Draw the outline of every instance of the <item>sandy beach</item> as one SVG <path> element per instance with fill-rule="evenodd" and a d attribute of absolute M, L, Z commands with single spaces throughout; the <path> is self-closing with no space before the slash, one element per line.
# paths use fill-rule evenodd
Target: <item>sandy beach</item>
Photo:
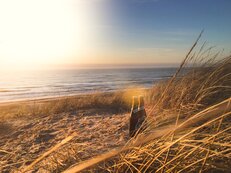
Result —
<path fill-rule="evenodd" d="M 43 161 L 38 164 L 37 171 L 43 171 L 53 172 L 60 169 L 60 164 L 63 168 L 67 167 L 76 162 L 76 160 L 82 161 L 110 150 L 124 145 L 128 139 L 128 132 L 130 109 L 126 107 L 122 108 L 120 107 L 113 106 L 113 100 L 115 94 L 110 94 L 101 93 L 96 96 L 92 95 L 87 95 L 67 97 L 33 100 L 15 102 L 1 103 L 0 108 L 1 106 L 0 139 L 0 172 L 12 172 L 21 170 L 37 158 L 67 137 L 74 133 L 78 134 L 68 143 L 62 146 L 62 156 L 61 163 L 56 165 L 53 163 L 54 157 L 60 158 L 58 151 L 51 154 Z M 102 99 L 105 105 L 98 106 L 94 106 L 98 104 L 96 100 L 92 101 L 96 104 L 84 105 L 84 104 L 74 111 L 68 108 L 58 112 L 51 112 L 51 111 L 35 113 L 35 116 L 31 115 L 26 115 L 26 111 L 30 112 L 34 109 L 44 108 L 47 104 L 49 108 L 59 103 L 63 104 L 64 101 L 71 100 L 70 103 L 77 99 L 76 103 L 81 102 L 82 99 L 87 100 L 91 99 L 96 97 L 103 98 L 107 98 L 112 101 L 111 103 Z M 74 157 L 78 156 L 78 158 L 72 158 L 71 154 L 72 150 L 78 153 L 72 153 Z M 23 109 L 23 113 L 19 113 L 19 109 Z M 8 110 L 8 116 L 3 112 Z M 66 165 L 61 165 L 64 161 Z M 50 161 L 47 164 L 47 159 Z M 41 165 L 46 165 L 45 168 Z"/>

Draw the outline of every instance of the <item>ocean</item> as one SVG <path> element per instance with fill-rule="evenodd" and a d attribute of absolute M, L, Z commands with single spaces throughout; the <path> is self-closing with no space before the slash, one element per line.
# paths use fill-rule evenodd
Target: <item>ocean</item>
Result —
<path fill-rule="evenodd" d="M 149 88 L 159 81 L 169 78 L 176 72 L 176 68 L 132 68 L 130 69 L 88 69 L 66 70 L 52 70 L 24 72 L 10 73 L 4 73 L 0 74 L 0 102 L 4 102 L 21 100 L 34 99 L 48 98 L 62 96 L 67 96 L 83 94 L 88 94 L 98 92 L 107 92 L 134 87 Z"/>

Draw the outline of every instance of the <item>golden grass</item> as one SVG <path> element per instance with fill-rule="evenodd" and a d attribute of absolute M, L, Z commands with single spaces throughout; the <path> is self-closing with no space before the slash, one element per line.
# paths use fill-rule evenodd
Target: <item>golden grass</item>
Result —
<path fill-rule="evenodd" d="M 136 138 L 128 142 L 126 146 L 121 149 L 118 149 L 89 160 L 64 172 L 69 173 L 78 172 L 84 169 L 89 168 L 95 165 L 112 158 L 121 153 L 128 151 L 123 157 L 122 163 L 118 163 L 118 160 L 116 160 L 116 164 L 111 167 L 113 173 L 115 171 L 122 172 L 125 170 L 116 170 L 118 164 L 120 165 L 129 163 L 129 165 L 133 167 L 136 171 L 141 169 L 136 168 L 130 161 L 131 160 L 137 164 L 137 161 L 143 161 L 142 157 L 145 155 L 155 157 L 153 160 L 157 159 L 160 155 L 167 151 L 170 148 L 179 142 L 186 141 L 190 143 L 193 141 L 191 140 L 182 140 L 205 127 L 227 116 L 231 115 L 231 97 L 221 103 L 215 105 L 194 115 L 179 125 L 175 127 L 171 125 L 165 127 L 161 129 L 159 128 L 153 129 L 154 131 L 148 134 L 144 135 L 140 135 Z M 176 140 L 169 142 L 169 140 L 173 133 L 178 137 Z M 216 143 L 216 145 L 228 147 L 231 147 L 231 144 L 226 144 Z M 171 162 L 176 159 L 180 156 L 185 156 L 183 155 L 189 151 L 185 151 L 185 153 L 178 156 L 174 158 Z M 201 119 L 208 119 L 207 123 L 202 123 Z M 221 115 L 214 119 L 210 120 L 212 118 L 219 113 Z M 219 135 L 226 131 L 231 129 L 229 126 L 225 131 L 220 132 Z M 218 134 L 216 133 L 212 138 L 216 137 Z M 141 165 L 145 166 L 147 163 L 145 162 Z M 183 134 L 182 131 L 186 131 L 186 134 Z M 200 143 L 207 141 L 200 140 Z M 195 128 L 195 124 L 199 124 Z M 194 142 L 198 142 L 195 139 Z M 163 166 L 159 168 L 160 170 Z"/>
<path fill-rule="evenodd" d="M 25 172 L 31 169 L 35 165 L 39 162 L 45 158 L 50 154 L 58 149 L 63 145 L 67 143 L 74 138 L 77 134 L 78 133 L 73 133 L 73 134 L 69 136 L 56 145 L 51 149 L 46 152 L 41 156 L 34 161 L 28 166 L 24 169 L 23 168 L 22 172 Z"/>
<path fill-rule="evenodd" d="M 116 113 L 127 111 L 131 111 L 130 110 L 131 99 L 132 95 L 138 95 L 147 92 L 143 89 L 137 88 L 132 88 L 134 89 L 129 89 L 121 91 L 108 93 L 98 93 L 75 96 L 63 97 L 47 99 L 42 99 L 26 101 L 21 101 L 9 103 L 4 103 L 0 104 L 0 115 L 1 121 L 18 118 L 20 119 L 25 118 L 29 118 L 34 117 L 33 118 L 50 115 L 51 114 L 56 114 L 74 112 L 85 109 L 104 109 L 117 111 Z"/>
<path fill-rule="evenodd" d="M 149 92 L 147 100 L 152 107 L 148 111 L 149 121 L 145 124 L 146 130 L 129 141 L 125 147 L 117 150 L 80 163 L 66 171 L 67 173 L 78 172 L 85 170 L 99 172 L 212 172 L 229 172 L 231 165 L 231 130 L 230 126 L 231 116 L 231 56 L 223 58 L 220 53 L 211 54 L 212 48 L 206 49 L 204 43 L 199 49 L 195 50 L 198 40 L 197 40 L 184 60 L 176 74 L 169 81 L 165 81 L 155 86 Z M 156 139 L 156 133 L 159 135 Z"/>

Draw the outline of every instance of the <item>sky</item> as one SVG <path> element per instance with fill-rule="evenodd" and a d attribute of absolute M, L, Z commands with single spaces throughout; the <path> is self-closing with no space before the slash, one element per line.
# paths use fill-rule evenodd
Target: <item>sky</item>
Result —
<path fill-rule="evenodd" d="M 205 31 L 201 41 L 207 41 L 209 45 L 214 46 L 218 49 L 225 49 L 226 52 L 230 53 L 231 39 L 231 0 L 135 0 L 6 0 L 0 0 L 0 69 L 6 69 L 10 70 L 14 69 L 53 68 L 77 68 L 83 66 L 124 65 L 134 64 L 139 65 L 162 64 L 179 64 L 203 28 Z"/>

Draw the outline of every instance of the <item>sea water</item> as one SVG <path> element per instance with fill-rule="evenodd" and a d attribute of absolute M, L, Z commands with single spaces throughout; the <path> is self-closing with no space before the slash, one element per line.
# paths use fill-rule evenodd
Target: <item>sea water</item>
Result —
<path fill-rule="evenodd" d="M 75 95 L 82 94 L 87 94 L 97 92 L 107 92 L 130 88 L 133 87 L 149 88 L 159 81 L 164 80 L 169 78 L 176 72 L 176 68 L 125 68 L 119 68 L 115 69 L 86 69 L 64 70 L 53 70 L 33 71 L 9 73 L 0 73 L 0 102 L 33 99 L 46 98 Z"/>

